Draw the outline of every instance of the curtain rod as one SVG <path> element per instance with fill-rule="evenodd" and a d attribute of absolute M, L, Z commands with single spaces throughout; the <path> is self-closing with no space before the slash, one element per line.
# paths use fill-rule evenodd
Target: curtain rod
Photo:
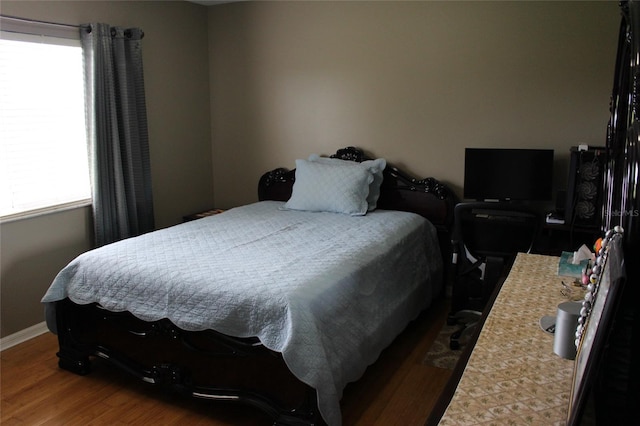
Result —
<path fill-rule="evenodd" d="M 74 25 L 41 20 L 32 19 L 0 14 L 0 20 L 16 21 L 14 22 L 5 22 L 6 25 L 14 28 L 5 29 L 5 31 L 14 32 L 22 32 L 32 34 L 34 34 L 27 31 L 23 31 L 19 29 L 15 29 L 14 25 L 20 25 L 21 22 L 26 25 L 30 24 L 43 25 L 58 27 L 59 29 L 55 31 L 52 27 L 49 31 L 55 32 L 59 37 L 68 38 L 75 38 L 75 35 L 72 37 L 63 34 L 69 33 L 70 29 L 83 29 L 90 33 L 92 32 L 92 28 L 91 24 Z M 123 34 L 127 37 L 131 37 L 132 34 L 131 29 L 126 29 Z M 144 38 L 144 33 L 140 28 L 140 39 Z M 112 37 L 114 34 L 114 29 L 112 29 Z M 0 31 L 4 28 L 0 27 Z M 44 34 L 46 35 L 54 35 L 52 34 Z M 42 34 L 35 34 L 38 35 L 44 35 Z"/>
<path fill-rule="evenodd" d="M 10 20 L 21 22 L 37 24 L 42 25 L 47 25 L 65 28 L 70 29 L 86 29 L 87 33 L 91 33 L 92 29 L 91 24 L 86 24 L 76 25 L 60 23 L 53 22 L 49 21 L 39 20 L 28 18 L 24 18 L 13 16 L 8 15 L 0 14 L 0 18 Z M 131 31 L 126 29 L 125 34 L 128 38 L 131 35 L 126 33 Z M 141 30 L 140 38 L 144 38 L 144 32 Z"/>
<path fill-rule="evenodd" d="M 69 28 L 81 28 L 83 25 L 76 25 L 60 23 L 53 22 L 33 19 L 29 18 L 24 18 L 13 16 L 8 15 L 0 14 L 0 17 L 6 19 L 19 21 L 33 23 L 48 25 L 64 27 Z"/>

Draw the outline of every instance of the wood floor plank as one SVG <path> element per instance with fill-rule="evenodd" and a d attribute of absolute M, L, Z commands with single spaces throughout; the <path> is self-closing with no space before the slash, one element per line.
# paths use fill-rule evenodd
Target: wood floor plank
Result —
<path fill-rule="evenodd" d="M 448 379 L 448 375 L 441 374 L 440 369 L 422 365 L 415 365 L 405 376 L 402 384 L 387 402 L 384 409 L 376 419 L 375 424 L 382 425 L 391 425 L 395 424 L 402 425 L 424 424 L 425 419 L 428 417 L 437 400 L 432 391 L 433 388 L 442 389 L 445 385 Z"/>
<path fill-rule="evenodd" d="M 272 424 L 272 420 L 254 408 L 197 400 L 170 393 L 138 381 L 106 363 L 95 360 L 94 372 L 84 377 L 57 368 L 57 337 L 51 334 L 44 334 L 0 353 L 0 422 L 3 426 L 66 425 L 175 425 L 248 426 Z M 341 403 L 344 426 L 394 425 L 413 426 L 423 425 L 452 372 L 424 365 L 422 360 L 444 321 L 448 310 L 447 300 L 439 299 L 430 311 L 420 316 L 382 353 L 377 362 L 370 366 L 360 380 L 346 387 Z"/>
<path fill-rule="evenodd" d="M 422 365 L 422 361 L 428 349 L 438 333 L 448 314 L 448 304 L 441 301 L 413 323 L 384 351 L 379 360 L 368 369 L 363 378 L 356 382 L 347 386 L 343 400 L 343 415 L 345 424 L 358 425 L 369 425 L 378 424 L 378 419 L 382 418 L 385 412 L 392 410 L 389 406 L 395 398 L 405 399 L 407 395 L 416 395 L 411 400 L 414 406 L 402 408 L 416 412 L 425 412 L 421 408 L 423 395 L 407 377 L 413 375 L 416 365 L 430 372 L 426 390 L 434 395 L 430 399 L 437 400 L 444 385 L 450 376 L 452 371 Z M 425 416 L 403 425 L 424 425 L 434 401 L 428 408 Z"/>

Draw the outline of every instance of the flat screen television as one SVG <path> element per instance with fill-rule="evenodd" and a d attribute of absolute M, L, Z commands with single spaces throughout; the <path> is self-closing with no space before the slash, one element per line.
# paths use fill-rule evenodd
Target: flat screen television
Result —
<path fill-rule="evenodd" d="M 491 148 L 465 148 L 464 199 L 483 200 L 514 201 L 539 201 L 552 199 L 552 187 L 554 151 L 550 149 L 513 149 Z"/>

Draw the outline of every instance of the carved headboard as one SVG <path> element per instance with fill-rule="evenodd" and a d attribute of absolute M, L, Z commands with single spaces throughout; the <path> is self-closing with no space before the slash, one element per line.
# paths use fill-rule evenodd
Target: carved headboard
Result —
<path fill-rule="evenodd" d="M 443 258 L 445 265 L 449 262 L 451 249 L 451 230 L 453 222 L 453 213 L 457 198 L 453 192 L 446 185 L 431 177 L 418 180 L 393 165 L 388 164 L 383 173 L 384 179 L 380 189 L 380 197 L 376 206 L 381 209 L 405 211 L 416 213 L 428 219 L 437 229 Z M 258 185 L 258 192 L 259 200 L 266 200 L 287 201 L 291 196 L 293 185 L 295 181 L 295 169 L 277 168 L 262 175 Z M 371 159 L 365 155 L 361 149 L 353 147 L 347 147 L 337 151 L 331 158 L 360 162 Z"/>

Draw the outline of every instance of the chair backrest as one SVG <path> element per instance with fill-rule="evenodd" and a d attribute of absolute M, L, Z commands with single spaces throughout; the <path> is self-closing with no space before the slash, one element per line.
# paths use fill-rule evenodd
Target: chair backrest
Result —
<path fill-rule="evenodd" d="M 466 247 L 473 256 L 491 256 L 509 258 L 514 258 L 518 252 L 529 252 L 532 248 L 540 228 L 540 215 L 525 206 L 515 205 L 508 203 L 472 202 L 457 204 L 454 211 L 454 225 L 452 241 L 455 246 L 461 243 Z"/>
<path fill-rule="evenodd" d="M 540 218 L 538 214 L 523 206 L 504 203 L 473 202 L 457 204 L 454 210 L 454 224 L 452 234 L 452 275 L 454 279 L 452 298 L 452 311 L 456 312 L 462 309 L 482 310 L 500 278 L 508 271 L 518 252 L 529 252 L 532 248 L 540 227 Z"/>

